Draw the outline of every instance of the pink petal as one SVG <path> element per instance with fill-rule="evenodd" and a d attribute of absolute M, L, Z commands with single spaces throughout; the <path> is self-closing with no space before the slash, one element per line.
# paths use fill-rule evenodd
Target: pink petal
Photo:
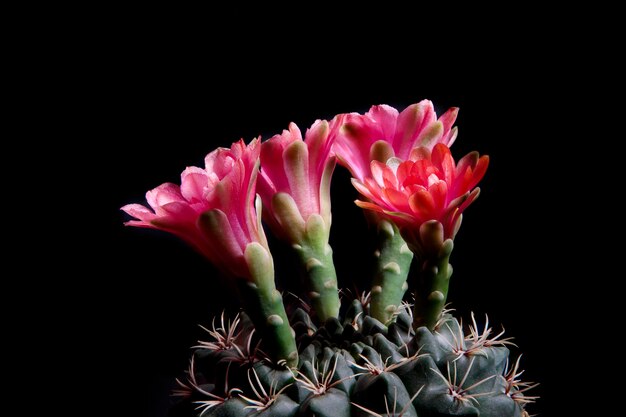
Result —
<path fill-rule="evenodd" d="M 413 165 L 414 165 L 412 161 L 405 161 L 399 165 L 397 171 L 396 170 L 396 175 L 399 185 L 400 183 L 403 187 L 406 180 L 410 175 Z"/>
<path fill-rule="evenodd" d="M 224 177 L 231 169 L 236 159 L 230 148 L 223 148 L 221 147 L 208 154 L 205 158 L 205 168 L 208 173 L 212 173 L 218 180 Z"/>
<path fill-rule="evenodd" d="M 157 229 L 157 227 L 152 224 L 148 222 L 141 221 L 135 220 L 131 220 L 124 223 L 125 226 L 129 226 L 142 228 L 146 228 Z"/>
<path fill-rule="evenodd" d="M 480 158 L 473 172 L 473 177 L 470 183 L 470 188 L 474 187 L 481 181 L 485 174 L 489 164 L 489 157 L 487 155 L 480 157 Z"/>
<path fill-rule="evenodd" d="M 285 192 L 289 190 L 289 183 L 284 171 L 283 153 L 286 147 L 295 140 L 295 135 L 284 130 L 283 135 L 277 135 L 262 143 L 260 156 L 261 162 L 261 169 L 262 175 L 259 179 L 264 182 L 269 179 L 276 192 Z M 268 187 L 264 187 L 266 190 Z M 270 198 L 271 196 L 266 196 Z"/>
<path fill-rule="evenodd" d="M 473 172 L 471 167 L 466 167 L 465 171 L 460 173 L 460 176 L 457 171 L 457 177 L 454 183 L 454 194 L 459 195 L 467 193 L 471 189 L 471 185 L 473 177 Z"/>
<path fill-rule="evenodd" d="M 188 201 L 197 201 L 203 199 L 204 195 L 204 190 L 208 185 L 208 177 L 205 170 L 197 167 L 192 166 L 185 169 L 181 175 L 181 185 L 180 190 L 183 197 Z"/>
<path fill-rule="evenodd" d="M 279 192 L 277 188 L 271 179 L 265 171 L 261 170 L 258 175 L 256 186 L 256 192 L 261 196 L 263 203 L 263 207 L 271 207 L 271 201 L 274 195 Z M 266 209 L 267 213 L 263 213 L 265 218 L 265 214 L 271 214 Z"/>
<path fill-rule="evenodd" d="M 451 212 L 457 209 L 466 201 L 469 196 L 469 193 L 465 193 L 448 202 L 445 215 L 447 215 Z"/>
<path fill-rule="evenodd" d="M 330 193 L 332 176 L 336 165 L 336 158 L 333 156 L 327 160 L 326 165 L 323 171 L 319 186 L 320 212 L 327 224 L 331 225 L 331 202 Z"/>
<path fill-rule="evenodd" d="M 323 120 L 316 120 L 310 128 L 305 132 L 305 142 L 308 148 L 311 173 L 312 177 L 320 178 L 321 176 L 326 162 L 330 156 L 332 144 L 336 137 L 335 135 L 329 137 L 329 125 L 327 121 Z"/>
<path fill-rule="evenodd" d="M 386 188 L 383 192 L 387 199 L 390 204 L 390 208 L 391 208 L 397 211 L 408 211 L 410 208 L 408 200 L 408 196 L 401 192 L 395 189 L 391 188 Z"/>
<path fill-rule="evenodd" d="M 395 135 L 393 139 L 393 146 L 396 152 L 396 156 L 402 159 L 407 159 L 411 151 L 415 146 L 418 139 L 423 130 L 436 119 L 432 103 L 428 100 L 424 100 L 420 102 L 407 107 L 398 117 Z"/>
<path fill-rule="evenodd" d="M 454 126 L 451 130 L 447 136 L 441 142 L 445 144 L 449 147 L 451 147 L 455 142 L 458 135 L 458 127 Z"/>
<path fill-rule="evenodd" d="M 447 192 L 447 185 L 445 181 L 440 180 L 431 185 L 428 189 L 429 193 L 432 197 L 436 213 L 436 217 L 440 217 L 444 210 L 446 206 Z"/>
<path fill-rule="evenodd" d="M 433 148 L 436 144 L 440 143 L 443 135 L 443 127 L 441 123 L 437 121 L 433 121 L 433 122 L 426 126 L 424 128 L 420 133 L 414 143 L 417 145 L 429 148 Z"/>
<path fill-rule="evenodd" d="M 434 219 L 434 214 L 435 208 L 433 199 L 429 192 L 420 190 L 413 194 L 409 198 L 409 204 L 411 209 L 416 216 L 420 218 L 424 221 Z"/>
<path fill-rule="evenodd" d="M 442 142 L 449 147 L 453 144 L 454 140 L 456 137 L 456 131 L 452 131 L 452 127 L 458 115 L 459 109 L 458 107 L 453 107 L 449 109 L 444 113 L 440 116 L 438 120 L 442 123 L 443 127 L 443 133 Z"/>
<path fill-rule="evenodd" d="M 198 227 L 206 237 L 206 239 L 217 243 L 217 246 L 221 248 L 221 255 L 227 263 L 237 262 L 243 255 L 244 248 L 233 230 L 226 214 L 222 211 L 218 209 L 213 209 L 199 216 L 197 223 Z"/>
<path fill-rule="evenodd" d="M 369 189 L 372 194 L 379 195 L 382 189 L 382 187 L 376 183 L 373 179 L 368 177 L 369 178 L 366 178 L 364 182 L 365 186 Z"/>
<path fill-rule="evenodd" d="M 171 202 L 160 207 L 166 215 L 177 219 L 177 222 L 186 222 L 195 223 L 198 213 L 194 210 L 191 207 L 188 202 Z"/>
<path fill-rule="evenodd" d="M 372 106 L 368 112 L 364 117 L 367 121 L 371 133 L 375 132 L 379 135 L 373 140 L 384 140 L 391 141 L 395 134 L 398 117 L 398 111 L 394 108 L 385 104 L 381 105 Z"/>
<path fill-rule="evenodd" d="M 369 188 L 364 184 L 358 180 L 353 178 L 352 181 L 353 186 L 357 189 L 357 191 L 363 195 L 364 196 L 372 200 L 374 200 L 378 199 L 378 195 L 377 193 L 373 193 L 371 188 Z M 377 187 L 372 189 L 377 189 L 378 187 L 374 186 Z"/>
<path fill-rule="evenodd" d="M 459 160 L 456 167 L 457 175 L 462 175 L 469 168 L 474 169 L 479 159 L 479 153 L 474 151 L 469 153 Z"/>
<path fill-rule="evenodd" d="M 133 217 L 138 219 L 144 222 L 148 223 L 156 217 L 155 213 L 149 209 L 142 205 L 138 204 L 129 204 L 122 207 L 121 210 Z M 131 221 L 126 224 L 131 225 L 137 225 L 135 221 Z"/>
<path fill-rule="evenodd" d="M 185 201 L 184 198 L 180 192 L 180 188 L 178 185 L 171 183 L 165 183 L 147 192 L 146 195 L 146 199 L 151 207 L 156 210 L 158 216 L 158 208 L 163 205 L 175 201 Z"/>
<path fill-rule="evenodd" d="M 473 189 L 463 203 L 459 206 L 459 211 L 462 212 L 472 203 L 477 199 L 480 193 L 480 187 L 479 189 L 478 187 Z"/>
<path fill-rule="evenodd" d="M 390 166 L 385 166 L 382 173 L 383 175 L 383 179 L 385 186 L 386 187 L 395 188 L 399 188 L 399 185 L 397 177 L 393 170 Z M 398 169 L 399 167 L 401 165 L 398 165 Z M 390 160 L 393 161 L 393 159 Z"/>
<path fill-rule="evenodd" d="M 426 185 L 428 182 L 428 177 L 432 174 L 436 172 L 435 168 L 429 160 L 419 160 L 412 165 L 411 170 L 409 177 L 415 182 L 419 181 L 420 185 Z"/>
<path fill-rule="evenodd" d="M 346 123 L 340 127 L 333 145 L 333 151 L 337 157 L 340 164 L 347 168 L 354 178 L 362 180 L 369 174 L 369 167 L 370 161 L 368 152 L 366 152 L 366 146 L 369 151 L 371 141 L 366 136 L 361 143 L 359 136 L 360 132 L 358 128 L 354 127 L 350 124 Z M 346 121 L 350 118 L 346 116 Z"/>
<path fill-rule="evenodd" d="M 386 105 L 374 106 L 364 115 L 354 113 L 342 115 L 343 125 L 331 131 L 331 136 L 336 136 L 333 146 L 333 150 L 342 165 L 349 169 L 353 177 L 362 180 L 369 175 L 370 167 L 370 151 L 373 143 L 380 140 L 390 141 L 394 134 L 398 112 L 392 107 Z"/>
<path fill-rule="evenodd" d="M 442 173 L 445 180 L 448 184 L 452 184 L 454 181 L 456 173 L 455 163 L 453 158 L 449 149 L 446 145 L 442 144 L 437 144 L 434 148 L 432 154 L 432 161 L 433 165 L 437 167 Z"/>
<path fill-rule="evenodd" d="M 450 225 L 449 229 L 450 229 L 446 238 L 450 238 L 454 239 L 460 228 L 462 221 L 463 216 L 461 212 L 458 210 L 453 213 L 453 214 L 451 218 Z"/>
<path fill-rule="evenodd" d="M 375 161 L 371 161 L 370 165 L 372 178 L 375 180 L 378 185 L 383 186 L 384 186 L 384 181 L 383 179 L 385 170 L 388 169 L 385 163 L 377 161 L 373 160 Z"/>
<path fill-rule="evenodd" d="M 431 152 L 429 148 L 421 146 L 420 146 L 413 148 L 411 151 L 408 159 L 415 162 L 422 160 L 430 160 L 431 158 Z"/>
<path fill-rule="evenodd" d="M 309 179 L 309 153 L 306 144 L 302 141 L 295 141 L 287 146 L 283 154 L 283 161 L 285 174 L 289 185 L 289 189 L 284 191 L 289 193 L 293 197 L 301 211 L 302 215 L 306 219 L 308 215 L 319 211 L 318 202 L 311 199 L 311 185 Z"/>
<path fill-rule="evenodd" d="M 244 163 L 245 167 L 251 168 L 259 162 L 261 146 L 261 140 L 260 136 L 250 141 L 250 142 L 246 147 L 244 142 L 242 141 L 244 148 L 243 153 L 240 158 Z"/>
<path fill-rule="evenodd" d="M 369 156 L 370 160 L 374 160 L 386 163 L 390 158 L 395 156 L 394 151 L 389 142 L 382 140 L 378 140 L 371 145 L 370 150 Z"/>
<path fill-rule="evenodd" d="M 360 200 L 355 200 L 355 204 L 360 207 L 364 209 L 366 209 L 381 213 L 384 213 L 385 211 L 383 208 L 375 204 L 369 202 L 365 202 Z"/>

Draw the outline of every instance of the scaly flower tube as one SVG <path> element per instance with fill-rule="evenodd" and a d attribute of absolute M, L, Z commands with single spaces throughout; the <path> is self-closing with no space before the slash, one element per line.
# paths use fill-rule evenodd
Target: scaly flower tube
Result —
<path fill-rule="evenodd" d="M 307 279 L 309 298 L 320 320 L 325 321 L 329 318 L 338 316 L 340 304 L 338 293 L 336 273 L 332 257 L 332 250 L 328 242 L 331 224 L 330 189 L 330 182 L 335 165 L 335 158 L 331 155 L 332 139 L 335 135 L 331 132 L 328 122 L 318 120 L 306 131 L 304 141 L 299 128 L 292 122 L 288 129 L 264 142 L 261 149 L 261 168 L 258 180 L 258 190 L 266 209 L 263 214 L 266 221 L 277 236 L 291 245 L 298 255 Z"/>
<path fill-rule="evenodd" d="M 294 338 L 288 322 L 281 295 L 275 288 L 273 260 L 260 222 L 261 206 L 260 198 L 255 204 L 255 190 L 259 163 L 260 141 L 256 138 L 247 146 L 241 139 L 229 148 L 220 148 L 208 154 L 205 160 L 205 168 L 189 167 L 181 174 L 181 185 L 166 183 L 148 192 L 145 196 L 151 209 L 138 204 L 125 205 L 122 210 L 137 219 L 129 221 L 126 225 L 157 229 L 173 233 L 191 245 L 227 275 L 235 278 L 240 294 L 246 301 L 245 305 L 275 360 L 284 361 L 291 366 L 297 365 L 297 351 Z"/>
<path fill-rule="evenodd" d="M 362 181 L 371 176 L 370 161 L 375 160 L 385 163 L 390 157 L 396 157 L 402 160 L 408 159 L 412 149 L 421 145 L 431 150 L 436 144 L 441 143 L 451 146 L 457 136 L 457 128 L 453 126 L 458 113 L 458 108 L 451 108 L 438 118 L 431 101 L 425 100 L 409 106 L 401 112 L 388 105 L 375 105 L 365 114 L 352 113 L 344 115 L 333 146 L 339 163 L 348 169 L 354 178 Z M 376 227 L 378 235 L 377 267 L 373 280 L 370 314 L 381 322 L 387 323 L 393 320 L 408 286 L 406 281 L 413 255 L 402 238 L 395 224 L 372 211 L 368 218 Z"/>
<path fill-rule="evenodd" d="M 371 161 L 372 177 L 364 180 L 353 179 L 353 184 L 369 201 L 356 201 L 360 207 L 377 212 L 395 222 L 409 246 L 421 262 L 421 278 L 417 286 L 414 324 L 416 328 L 423 325 L 433 329 L 443 309 L 447 295 L 449 281 L 452 271 L 449 260 L 453 245 L 453 240 L 461 225 L 463 211 L 477 198 L 480 190 L 476 186 L 485 174 L 490 159 L 486 156 L 479 157 L 478 153 L 473 152 L 465 156 L 456 164 L 447 146 L 441 143 L 434 146 L 432 153 L 428 147 L 419 147 L 412 150 L 407 161 L 391 158 L 384 164 L 377 161 Z"/>

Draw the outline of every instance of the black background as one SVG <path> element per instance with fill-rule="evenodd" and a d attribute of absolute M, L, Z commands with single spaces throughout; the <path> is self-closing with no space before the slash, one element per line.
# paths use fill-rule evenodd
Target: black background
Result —
<path fill-rule="evenodd" d="M 555 235 L 560 237 L 559 204 L 566 192 L 547 177 L 556 176 L 553 108 L 558 98 L 557 74 L 545 64 L 544 51 L 512 38 L 505 50 L 490 44 L 487 37 L 460 45 L 392 38 L 371 40 L 366 30 L 291 45 L 288 32 L 269 25 L 251 30 L 242 42 L 223 34 L 202 37 L 199 31 L 172 30 L 126 29 L 99 40 L 90 100 L 95 101 L 92 139 L 99 145 L 100 177 L 106 213 L 102 267 L 110 278 L 98 281 L 93 289 L 106 299 L 98 323 L 107 357 L 112 363 L 106 370 L 115 382 L 114 395 L 133 409 L 135 415 L 162 416 L 167 408 L 168 394 L 174 380 L 186 366 L 191 347 L 202 334 L 196 324 L 210 324 L 211 317 L 224 309 L 235 312 L 238 306 L 216 278 L 217 273 L 205 260 L 172 237 L 156 232 L 123 227 L 126 217 L 118 208 L 127 203 L 144 203 L 144 192 L 166 181 L 178 182 L 181 170 L 190 165 L 202 165 L 204 155 L 218 146 L 228 146 L 238 138 L 270 137 L 294 121 L 304 130 L 317 118 L 330 118 L 339 112 L 366 111 L 371 105 L 385 103 L 401 108 L 425 98 L 432 99 L 439 113 L 451 106 L 459 106 L 459 137 L 451 150 L 457 159 L 472 149 L 491 156 L 491 165 L 481 185 L 482 195 L 466 212 L 452 258 L 454 271 L 449 300 L 466 322 L 472 310 L 481 321 L 486 312 L 496 329 L 504 325 L 524 354 L 525 379 L 543 383 L 534 393 L 544 397 L 532 409 L 545 415 L 555 403 L 550 354 L 551 327 L 546 324 L 553 287 L 562 272 L 554 262 Z M 366 226 L 359 209 L 351 202 L 357 197 L 344 170 L 338 166 L 333 184 L 333 228 L 331 238 L 341 286 L 367 288 L 369 253 Z M 279 285 L 293 286 L 284 248 L 275 246 Z"/>

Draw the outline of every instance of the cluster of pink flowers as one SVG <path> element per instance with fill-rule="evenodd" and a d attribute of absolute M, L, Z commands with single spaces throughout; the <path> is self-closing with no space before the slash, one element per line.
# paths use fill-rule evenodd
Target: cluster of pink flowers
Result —
<path fill-rule="evenodd" d="M 485 173 L 489 158 L 471 152 L 456 164 L 449 150 L 458 132 L 453 126 L 458 110 L 454 107 L 438 118 L 430 101 L 426 100 L 410 106 L 400 113 L 388 105 L 373 106 L 366 114 L 341 114 L 329 121 L 317 121 L 306 131 L 304 141 L 298 127 L 292 123 L 286 131 L 262 143 L 257 138 L 247 145 L 241 140 L 226 148 L 218 148 L 206 157 L 205 168 L 189 167 L 182 173 L 180 186 L 166 183 L 148 192 L 146 198 L 150 208 L 135 203 L 121 209 L 138 220 L 127 221 L 127 225 L 154 228 L 170 232 L 185 240 L 225 272 L 242 278 L 251 279 L 244 255 L 248 244 L 257 243 L 268 249 L 266 238 L 260 223 L 261 205 L 255 198 L 257 191 L 262 202 L 262 216 L 275 234 L 291 243 L 298 243 L 310 216 L 321 216 L 326 226 L 330 228 L 330 182 L 336 159 L 352 173 L 354 185 L 365 198 L 358 205 L 396 223 L 412 248 L 420 245 L 417 231 L 424 222 L 435 220 L 443 224 L 445 238 L 454 238 L 459 226 L 461 214 L 478 194 L 477 184 Z"/>

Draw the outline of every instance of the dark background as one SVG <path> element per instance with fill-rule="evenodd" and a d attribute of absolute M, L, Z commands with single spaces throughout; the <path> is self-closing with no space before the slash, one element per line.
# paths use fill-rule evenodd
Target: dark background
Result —
<path fill-rule="evenodd" d="M 228 146 L 238 138 L 270 137 L 294 121 L 304 130 L 317 118 L 330 118 L 339 112 L 366 111 L 371 105 L 385 103 L 401 108 L 427 97 L 434 102 L 439 114 L 452 105 L 461 108 L 456 124 L 461 132 L 452 150 L 457 159 L 472 149 L 491 156 L 491 165 L 481 185 L 482 195 L 466 212 L 452 258 L 454 271 L 449 300 L 465 322 L 473 310 L 481 321 L 486 312 L 497 330 L 502 324 L 524 354 L 525 379 L 543 384 L 533 392 L 544 397 L 530 410 L 547 416 L 555 400 L 550 342 L 554 335 L 546 319 L 554 285 L 562 272 L 552 260 L 555 255 L 555 236 L 562 236 L 558 203 L 565 199 L 565 191 L 547 178 L 559 174 L 554 162 L 556 145 L 553 107 L 558 97 L 558 74 L 544 64 L 544 52 L 512 38 L 504 51 L 482 39 L 463 45 L 426 45 L 410 42 L 369 45 L 366 35 L 347 35 L 346 41 L 326 39 L 290 46 L 279 29 L 258 39 L 253 32 L 241 42 L 200 41 L 184 30 L 156 34 L 148 30 L 126 30 L 98 43 L 103 56 L 95 58 L 94 86 L 97 127 L 92 137 L 100 146 L 98 161 L 105 170 L 99 173 L 106 218 L 102 267 L 110 278 L 98 281 L 92 289 L 105 298 L 106 314 L 96 323 L 103 335 L 99 345 L 106 350 L 107 372 L 115 382 L 114 395 L 129 404 L 135 415 L 163 416 L 173 381 L 187 365 L 190 348 L 202 334 L 196 324 L 206 325 L 223 309 L 236 312 L 237 305 L 216 278 L 217 272 L 203 259 L 174 238 L 161 233 L 122 226 L 127 218 L 118 208 L 130 202 L 144 203 L 144 192 L 166 181 L 178 182 L 181 171 L 188 165 L 201 165 L 205 154 L 218 146 Z M 369 251 L 365 223 L 359 210 L 352 202 L 356 196 L 343 169 L 338 167 L 333 184 L 333 228 L 331 238 L 341 286 L 367 288 Z M 276 259 L 279 282 L 290 277 L 280 247 Z"/>

